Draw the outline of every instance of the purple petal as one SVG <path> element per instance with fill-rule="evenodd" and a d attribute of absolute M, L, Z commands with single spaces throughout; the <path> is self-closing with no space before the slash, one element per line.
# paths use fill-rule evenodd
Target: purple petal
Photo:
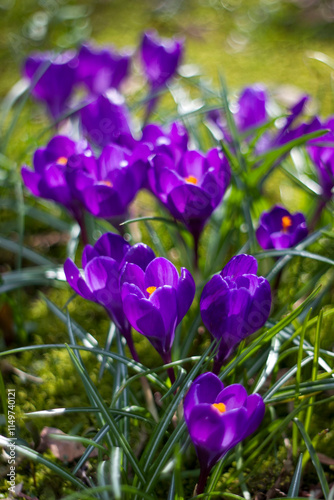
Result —
<path fill-rule="evenodd" d="M 122 237 L 114 233 L 109 232 L 102 235 L 97 241 L 94 247 L 97 252 L 102 256 L 106 256 L 110 257 L 120 264 L 124 256 L 128 251 L 131 247 L 129 243 L 125 241 Z"/>
<path fill-rule="evenodd" d="M 244 254 L 240 254 L 232 258 L 228 263 L 223 269 L 220 274 L 223 278 L 226 277 L 234 278 L 243 274 L 256 274 L 258 265 L 256 259 L 252 256 Z"/>
<path fill-rule="evenodd" d="M 125 283 L 136 285 L 140 290 L 145 298 L 145 274 L 143 270 L 137 265 L 132 263 L 126 263 L 124 268 L 121 274 L 120 283 L 121 288 Z M 126 288 L 126 294 L 130 292 Z M 122 289 L 122 297 L 123 295 L 123 287 Z"/>
<path fill-rule="evenodd" d="M 41 179 L 41 176 L 33 171 L 26 167 L 22 167 L 21 172 L 22 178 L 25 185 L 34 195 L 39 197 L 42 196 L 39 188 L 39 184 Z"/>
<path fill-rule="evenodd" d="M 243 406 L 247 399 L 247 391 L 242 385 L 238 384 L 232 384 L 221 391 L 216 398 L 215 403 L 224 403 L 226 407 L 226 412 Z"/>
<path fill-rule="evenodd" d="M 157 287 L 161 287 L 165 285 L 168 285 L 174 288 L 177 288 L 179 277 L 178 271 L 172 263 L 166 259 L 162 257 L 158 257 L 151 261 L 148 265 L 145 274 L 145 287 L 147 288 L 153 286 Z"/>
<path fill-rule="evenodd" d="M 186 268 L 181 268 L 181 275 L 179 279 L 176 291 L 177 302 L 178 306 L 178 324 L 188 311 L 193 301 L 195 295 L 196 287 L 194 280 L 190 272 Z"/>
<path fill-rule="evenodd" d="M 64 264 L 64 272 L 67 280 L 70 285 L 79 295 L 88 300 L 96 302 L 94 295 L 89 288 L 86 283 L 79 270 L 71 259 L 67 259 Z"/>
<path fill-rule="evenodd" d="M 165 335 L 164 323 L 159 312 L 149 300 L 143 298 L 139 298 L 133 294 L 127 294 L 123 300 L 123 306 L 125 314 L 132 326 L 140 333 L 148 337 L 160 337 L 163 339 Z M 127 285 L 125 284 L 123 288 Z"/>

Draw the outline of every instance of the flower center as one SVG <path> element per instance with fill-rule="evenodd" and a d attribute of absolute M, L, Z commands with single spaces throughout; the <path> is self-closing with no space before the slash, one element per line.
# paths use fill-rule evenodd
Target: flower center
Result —
<path fill-rule="evenodd" d="M 56 162 L 57 164 L 65 166 L 66 165 L 67 165 L 68 160 L 69 159 L 63 156 L 62 156 L 60 157 L 56 160 Z"/>
<path fill-rule="evenodd" d="M 282 219 L 282 228 L 283 232 L 285 232 L 287 231 L 290 226 L 291 228 L 292 222 L 291 217 L 287 216 L 283 216 Z"/>
<path fill-rule="evenodd" d="M 155 291 L 157 287 L 153 286 L 151 286 L 147 288 L 146 290 L 148 293 L 150 297 L 151 295 L 154 291 Z"/>
<path fill-rule="evenodd" d="M 222 413 L 226 412 L 226 407 L 224 403 L 217 403 L 216 405 L 216 403 L 211 406 L 215 407 L 220 413 Z"/>
<path fill-rule="evenodd" d="M 184 179 L 188 183 L 190 183 L 196 185 L 198 183 L 198 179 L 194 176 L 190 175 Z"/>

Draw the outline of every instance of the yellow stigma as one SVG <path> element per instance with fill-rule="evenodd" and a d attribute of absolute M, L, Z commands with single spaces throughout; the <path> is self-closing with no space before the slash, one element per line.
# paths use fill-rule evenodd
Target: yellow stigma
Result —
<path fill-rule="evenodd" d="M 284 232 L 288 230 L 288 229 L 292 224 L 292 222 L 291 217 L 287 216 L 283 216 L 282 219 L 282 228 Z"/>
<path fill-rule="evenodd" d="M 224 403 L 217 403 L 216 405 L 216 403 L 211 406 L 215 407 L 220 413 L 224 413 L 226 411 L 226 407 Z"/>
<path fill-rule="evenodd" d="M 153 286 L 151 286 L 146 289 L 146 290 L 151 297 L 151 294 L 155 291 L 157 287 Z"/>
<path fill-rule="evenodd" d="M 61 157 L 59 157 L 56 161 L 57 164 L 65 166 L 67 163 L 68 162 L 68 158 L 67 158 L 63 156 Z"/>
<path fill-rule="evenodd" d="M 196 185 L 198 183 L 198 179 L 194 176 L 190 175 L 184 179 L 187 181 L 185 182 L 190 183 Z"/>

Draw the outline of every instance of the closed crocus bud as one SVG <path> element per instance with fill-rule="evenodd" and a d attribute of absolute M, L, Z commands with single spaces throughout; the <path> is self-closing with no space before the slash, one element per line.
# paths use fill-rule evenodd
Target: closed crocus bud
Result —
<path fill-rule="evenodd" d="M 125 267 L 121 277 L 121 289 L 124 312 L 129 322 L 138 332 L 147 337 L 150 342 L 160 355 L 164 363 L 171 362 L 171 349 L 175 334 L 175 328 L 181 321 L 191 306 L 195 293 L 195 284 L 192 276 L 187 269 L 181 267 L 181 276 L 170 261 L 162 257 L 158 257 L 150 262 L 145 269 L 133 263 L 128 263 Z"/>
<path fill-rule="evenodd" d="M 123 81 L 128 75 L 130 63 L 130 54 L 126 53 L 118 53 L 112 48 L 98 48 L 84 43 L 81 47 L 78 54 L 77 83 L 83 83 L 90 91 L 90 92 L 97 95 L 102 94 L 111 88 L 118 89 Z"/>
<path fill-rule="evenodd" d="M 132 137 L 129 124 L 130 120 L 130 116 L 125 104 L 124 98 L 116 90 L 111 90 L 85 105 L 80 111 L 80 115 L 83 131 L 90 139 L 94 143 L 101 148 L 111 143 L 115 143 L 127 147 L 131 149 L 135 145 L 135 141 Z"/>
<path fill-rule="evenodd" d="M 148 263 L 152 261 L 155 257 L 153 250 L 147 246 L 141 243 L 132 246 L 120 236 L 113 233 L 106 233 L 99 238 L 94 246 L 86 245 L 83 252 L 82 259 L 83 275 L 71 259 L 66 260 L 64 266 L 64 270 L 67 280 L 70 285 L 79 295 L 88 300 L 98 303 L 104 307 L 122 334 L 126 339 L 133 358 L 138 362 L 138 356 L 134 348 L 131 336 L 131 326 L 124 313 L 123 308 L 120 287 L 120 277 L 122 270 L 127 263 L 135 265 L 140 269 L 146 269 Z"/>
<path fill-rule="evenodd" d="M 278 250 L 283 249 L 290 248 L 296 245 L 307 236 L 308 232 L 304 215 L 300 213 L 291 214 L 288 210 L 280 206 L 274 206 L 271 211 L 265 212 L 261 215 L 259 227 L 256 232 L 256 236 L 260 246 L 264 249 L 274 249 Z"/>
<path fill-rule="evenodd" d="M 81 187 L 85 185 L 85 173 L 89 173 L 95 170 L 96 166 L 91 148 L 85 140 L 75 141 L 65 136 L 58 135 L 52 138 L 46 147 L 37 149 L 34 154 L 33 160 L 34 171 L 25 166 L 21 170 L 23 181 L 27 188 L 36 196 L 52 200 L 66 207 L 73 217 L 80 223 L 83 207 L 78 189 L 76 187 L 72 181 L 72 174 L 75 170 L 82 179 Z"/>
<path fill-rule="evenodd" d="M 181 60 L 183 52 L 183 41 L 174 39 L 161 39 L 154 30 L 144 33 L 141 45 L 140 52 L 145 74 L 152 89 L 157 90 L 166 84 L 174 75 Z"/>
<path fill-rule="evenodd" d="M 25 61 L 23 71 L 25 77 L 34 85 L 31 92 L 36 99 L 44 102 L 53 118 L 57 118 L 67 109 L 67 105 L 76 81 L 76 71 L 77 61 L 76 54 L 70 50 L 59 55 L 48 52 L 31 54 Z"/>
<path fill-rule="evenodd" d="M 267 96 L 266 92 L 263 86 L 258 84 L 253 86 L 245 88 L 238 99 L 238 109 L 235 115 L 235 118 L 238 129 L 242 132 L 250 128 L 258 126 L 266 122 L 267 116 L 266 108 Z"/>
<path fill-rule="evenodd" d="M 218 341 L 218 351 L 215 358 L 213 372 L 218 373 L 223 363 L 235 349 L 239 342 L 255 332 L 264 325 L 269 316 L 271 305 L 271 292 L 269 283 L 265 278 L 256 276 L 258 264 L 253 256 L 242 254 L 231 259 L 219 274 L 214 275 L 212 279 L 206 284 L 201 295 L 200 304 L 201 316 L 204 324 L 213 337 Z"/>
<path fill-rule="evenodd" d="M 265 407 L 262 397 L 258 394 L 247 395 L 246 389 L 242 385 L 234 384 L 224 388 L 224 385 L 217 376 L 211 373 L 204 373 L 194 380 L 184 400 L 184 415 L 191 439 L 195 447 L 200 465 L 200 476 L 196 493 L 200 495 L 204 490 L 208 475 L 213 466 L 232 448 L 241 441 L 257 430 L 263 419 L 265 411 Z"/>

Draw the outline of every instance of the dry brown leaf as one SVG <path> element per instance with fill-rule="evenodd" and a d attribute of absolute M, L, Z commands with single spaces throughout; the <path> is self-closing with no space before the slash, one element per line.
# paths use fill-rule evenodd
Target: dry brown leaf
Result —
<path fill-rule="evenodd" d="M 69 436 L 58 428 L 48 427 L 44 427 L 41 432 L 40 438 L 41 440 L 39 447 L 39 451 L 44 451 L 48 448 L 55 457 L 64 462 L 71 462 L 77 458 L 81 457 L 87 448 L 78 441 L 65 441 L 58 439 L 52 435 Z M 96 456 L 98 452 L 95 448 L 89 456 L 91 457 Z"/>

